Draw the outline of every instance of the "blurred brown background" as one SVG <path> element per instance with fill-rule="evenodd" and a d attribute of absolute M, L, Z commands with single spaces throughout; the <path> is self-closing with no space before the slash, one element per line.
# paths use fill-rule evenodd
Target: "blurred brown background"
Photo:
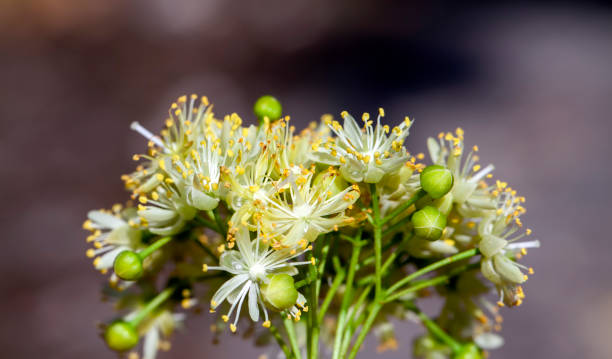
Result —
<path fill-rule="evenodd" d="M 612 10 L 600 4 L 579 2 L 499 3 L 494 6 L 473 2 L 322 1 L 133 0 L 1 0 L 0 5 L 0 174 L 2 241 L 0 256 L 0 356 L 7 358 L 114 358 L 96 335 L 95 322 L 112 317 L 111 305 L 98 301 L 103 278 L 91 268 L 81 224 L 88 209 L 106 207 L 126 199 L 118 176 L 132 170 L 131 154 L 142 150 L 146 142 L 127 127 L 135 119 L 152 129 L 160 128 L 170 101 L 183 93 L 208 94 L 219 114 L 236 111 L 251 122 L 251 105 L 260 94 L 271 93 L 280 98 L 286 111 L 301 126 L 325 113 L 373 111 L 380 105 L 398 122 L 406 113 L 417 120 L 407 146 L 414 151 L 424 150 L 425 137 L 463 126 L 469 143 L 480 145 L 483 160 L 497 163 L 497 174 L 527 197 L 526 223 L 542 241 L 543 249 L 531 251 L 525 261 L 536 268 L 536 275 L 528 282 L 525 306 L 505 313 L 506 347 L 493 353 L 493 358 L 612 358 L 612 300 L 610 214 L 612 79 Z M 159 358 L 217 358 L 254 357 L 266 351 L 229 334 L 215 347 L 208 340 L 208 316 L 189 319 L 186 331 L 176 335 L 172 351 Z M 410 337 L 421 330 L 410 323 L 399 323 L 400 351 L 385 353 L 380 358 L 407 358 L 411 349 Z M 368 341 L 360 358 L 375 357 L 375 341 Z"/>

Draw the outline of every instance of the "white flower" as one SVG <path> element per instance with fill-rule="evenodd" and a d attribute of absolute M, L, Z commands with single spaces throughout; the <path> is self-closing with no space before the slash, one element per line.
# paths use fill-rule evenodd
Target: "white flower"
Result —
<path fill-rule="evenodd" d="M 181 156 L 191 147 L 192 143 L 196 142 L 201 135 L 206 123 L 210 124 L 215 121 L 208 100 L 205 96 L 201 97 L 199 105 L 196 106 L 197 95 L 191 94 L 188 101 L 187 96 L 182 96 L 178 98 L 176 102 L 172 104 L 169 110 L 169 116 L 166 120 L 166 129 L 161 131 L 161 136 L 157 136 L 153 134 L 137 122 L 131 123 L 131 128 L 142 135 L 149 140 L 149 147 L 153 149 L 155 145 L 160 148 L 163 154 L 170 155 L 177 155 Z M 155 149 L 151 155 L 154 156 L 159 152 Z"/>
<path fill-rule="evenodd" d="M 276 183 L 273 179 L 274 164 L 271 159 L 271 152 L 266 148 L 255 161 L 246 163 L 244 167 L 238 166 L 232 170 L 228 170 L 223 173 L 223 178 L 228 187 L 227 202 L 230 208 L 235 211 L 230 222 L 235 225 L 240 225 L 249 226 L 250 230 L 255 230 L 257 226 L 257 220 L 253 220 L 253 216 L 257 217 L 264 203 L 266 198 L 274 192 Z"/>
<path fill-rule="evenodd" d="M 164 181 L 153 191 L 147 196 L 143 194 L 139 196 L 138 214 L 140 215 L 142 224 L 144 225 L 153 233 L 161 235 L 170 235 L 178 233 L 184 226 L 186 222 L 194 218 L 197 212 L 196 208 L 190 205 L 187 200 L 185 188 L 181 186 L 172 186 L 173 181 L 169 179 L 171 181 Z"/>
<path fill-rule="evenodd" d="M 304 248 L 320 234 L 329 232 L 351 223 L 353 219 L 344 215 L 345 210 L 351 207 L 359 197 L 359 189 L 356 185 L 347 187 L 335 195 L 330 191 L 329 187 L 336 173 L 325 174 L 329 180 L 323 179 L 319 185 L 313 183 L 313 171 L 302 169 L 299 175 L 290 174 L 273 196 L 264 198 L 265 207 L 261 219 L 264 233 L 269 235 L 282 246 L 292 248 L 299 244 Z"/>
<path fill-rule="evenodd" d="M 341 174 L 349 181 L 354 182 L 378 183 L 386 173 L 396 172 L 408 158 L 403 142 L 409 133 L 409 129 L 412 123 L 407 116 L 400 125 L 390 130 L 389 125 L 381 125 L 381 119 L 384 115 L 384 111 L 380 108 L 375 127 L 368 113 L 364 113 L 362 117 L 364 124 L 363 130 L 359 128 L 354 118 L 344 110 L 341 115 L 344 120 L 344 126 L 328 117 L 323 120 L 337 136 L 334 142 L 329 140 L 325 142 L 320 141 L 314 143 L 313 148 L 317 157 L 320 162 L 332 165 L 339 165 Z"/>
<path fill-rule="evenodd" d="M 93 243 L 94 248 L 87 250 L 87 256 L 91 258 L 95 258 L 93 262 L 95 268 L 105 273 L 112 266 L 117 255 L 125 250 L 135 250 L 142 247 L 141 238 L 141 232 L 137 227 L 135 210 L 131 208 L 122 210 L 120 205 L 115 205 L 112 211 L 100 210 L 88 212 L 88 218 L 83 224 L 83 228 L 93 233 L 87 237 L 87 241 Z"/>
<path fill-rule="evenodd" d="M 234 275 L 220 287 L 214 295 L 211 301 L 211 306 L 213 310 L 227 300 L 231 305 L 229 312 L 221 318 L 226 322 L 235 314 L 235 319 L 230 325 L 230 330 L 235 331 L 239 319 L 243 303 L 248 298 L 248 311 L 251 319 L 255 322 L 259 321 L 260 314 L 259 307 L 264 311 L 264 326 L 270 326 L 268 313 L 262 297 L 262 285 L 268 281 L 268 276 L 272 274 L 285 273 L 291 275 L 297 274 L 296 266 L 300 265 L 311 264 L 311 261 L 301 262 L 290 262 L 290 260 L 304 253 L 286 249 L 276 250 L 271 248 L 265 239 L 260 235 L 252 241 L 247 227 L 241 226 L 236 233 L 236 241 L 238 250 L 232 250 L 224 251 L 221 257 L 219 266 L 210 266 L 204 265 L 204 271 L 213 270 L 221 270 Z M 298 307 L 305 307 L 305 298 L 299 293 L 296 305 L 287 312 L 298 319 L 301 312 Z"/>
<path fill-rule="evenodd" d="M 302 131 L 299 136 L 294 135 L 295 131 L 294 126 L 289 126 L 289 116 L 287 116 L 267 125 L 266 134 L 267 132 L 267 144 L 266 148 L 271 151 L 271 158 L 274 164 L 273 177 L 278 180 L 285 171 L 299 172 L 299 167 L 309 167 L 313 162 L 310 155 L 310 148 L 313 136 L 318 135 L 313 130 L 312 126 Z"/>
<path fill-rule="evenodd" d="M 532 273 L 532 269 L 524 266 L 509 258 L 509 254 L 519 257 L 526 254 L 526 248 L 539 248 L 539 241 L 516 242 L 525 236 L 531 234 L 531 230 L 527 229 L 525 233 L 512 237 L 522 226 L 519 216 L 525 211 L 520 204 L 524 201 L 524 197 L 516 197 L 514 192 L 511 188 L 504 186 L 507 190 L 498 195 L 498 209 L 492 214 L 484 218 L 479 225 L 478 231 L 481 238 L 479 248 L 482 255 L 481 270 L 484 276 L 496 285 L 500 293 L 500 306 L 503 302 L 508 305 L 521 305 L 524 294 L 520 284 L 527 279 L 522 270 Z"/>

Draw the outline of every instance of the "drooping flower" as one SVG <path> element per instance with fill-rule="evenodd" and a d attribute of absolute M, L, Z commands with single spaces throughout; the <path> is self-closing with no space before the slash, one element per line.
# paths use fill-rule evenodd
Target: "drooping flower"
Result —
<path fill-rule="evenodd" d="M 268 313 L 262 293 L 262 286 L 269 283 L 271 275 L 284 273 L 292 276 L 298 273 L 296 266 L 310 264 L 311 261 L 291 262 L 291 260 L 301 255 L 304 251 L 298 252 L 288 249 L 277 250 L 272 248 L 267 240 L 260 233 L 255 239 L 251 240 L 249 230 L 242 225 L 235 232 L 235 241 L 237 245 L 237 250 L 226 250 L 221 256 L 219 266 L 212 266 L 204 265 L 204 271 L 215 270 L 225 271 L 231 274 L 232 278 L 227 281 L 216 291 L 211 301 L 212 311 L 227 300 L 231 305 L 229 312 L 221 317 L 227 323 L 234 314 L 235 320 L 229 325 L 232 332 L 236 331 L 236 326 L 239 320 L 243 303 L 246 299 L 250 317 L 255 323 L 260 319 L 260 307 L 264 314 L 264 327 L 270 326 Z M 303 295 L 298 294 L 295 305 L 287 309 L 287 314 L 299 319 L 301 312 L 300 308 L 304 308 L 306 300 Z"/>
<path fill-rule="evenodd" d="M 143 246 L 141 239 L 141 231 L 138 227 L 138 219 L 134 208 L 129 208 L 123 209 L 121 205 L 114 205 L 112 211 L 104 210 L 89 211 L 88 218 L 83 224 L 83 228 L 93 233 L 87 237 L 87 242 L 91 242 L 94 248 L 88 249 L 86 253 L 88 257 L 95 258 L 93 262 L 95 268 L 105 273 L 108 269 L 112 267 L 115 259 L 122 251 L 139 249 Z M 114 273 L 110 281 L 118 281 Z"/>
<path fill-rule="evenodd" d="M 408 135 L 412 122 L 407 116 L 402 123 L 391 130 L 389 126 L 381 124 L 381 119 L 384 115 L 384 111 L 380 108 L 375 127 L 368 113 L 364 113 L 362 117 L 364 123 L 363 130 L 358 126 L 354 118 L 344 110 L 341 115 L 345 121 L 343 126 L 338 121 L 332 120 L 331 116 L 325 118 L 324 121 L 337 137 L 323 142 L 315 143 L 314 149 L 320 162 L 332 165 L 339 165 L 341 174 L 350 182 L 378 183 L 385 174 L 397 171 L 408 159 L 408 155 L 403 145 L 405 139 Z"/>
<path fill-rule="evenodd" d="M 504 186 L 507 190 L 498 194 L 496 211 L 483 219 L 478 228 L 480 239 L 479 248 L 482 255 L 481 268 L 483 275 L 495 285 L 500 293 L 500 305 L 504 304 L 513 306 L 521 304 L 524 297 L 521 285 L 527 278 L 522 269 L 532 273 L 532 269 L 525 267 L 509 257 L 509 255 L 516 255 L 520 256 L 526 253 L 527 248 L 539 247 L 539 240 L 516 242 L 524 237 L 531 234 L 531 230 L 527 229 L 523 234 L 514 235 L 523 226 L 519 218 L 525 209 L 520 204 L 525 201 L 523 197 L 517 197 L 511 188 Z"/>

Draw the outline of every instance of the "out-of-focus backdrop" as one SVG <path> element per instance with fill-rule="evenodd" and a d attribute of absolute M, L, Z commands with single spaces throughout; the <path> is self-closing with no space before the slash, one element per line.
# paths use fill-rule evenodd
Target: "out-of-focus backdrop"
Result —
<path fill-rule="evenodd" d="M 473 2 L 309 1 L 135 0 L 2 0 L 0 6 L 0 218 L 2 233 L 0 256 L 0 347 L 3 358 L 113 358 L 96 333 L 96 322 L 113 317 L 110 303 L 100 303 L 99 288 L 105 279 L 90 266 L 81 224 L 88 209 L 107 207 L 126 198 L 119 176 L 132 170 L 131 153 L 141 152 L 146 142 L 128 128 L 134 119 L 155 130 L 160 128 L 170 102 L 183 93 L 208 94 L 218 114 L 236 112 L 252 123 L 251 105 L 260 94 L 275 94 L 299 127 L 325 113 L 374 111 L 382 105 L 390 118 L 400 121 L 406 114 L 417 119 L 407 145 L 414 152 L 424 149 L 425 137 L 463 126 L 468 143 L 480 145 L 482 159 L 497 164 L 496 176 L 506 180 L 528 198 L 525 221 L 544 245 L 525 258 L 537 271 L 526 286 L 527 298 L 523 307 L 506 311 L 504 330 L 508 345 L 492 354 L 492 358 L 612 358 L 612 270 L 610 229 L 612 130 L 612 9 L 592 2 L 498 3 L 494 6 Z M 267 350 L 227 334 L 216 347 L 208 339 L 209 316 L 204 315 L 187 321 L 187 330 L 175 336 L 172 350 L 159 358 L 255 358 Z M 412 323 L 399 323 L 400 350 L 382 354 L 380 358 L 408 358 L 411 348 L 409 337 L 422 330 Z M 375 358 L 376 342 L 370 339 L 359 357 Z"/>

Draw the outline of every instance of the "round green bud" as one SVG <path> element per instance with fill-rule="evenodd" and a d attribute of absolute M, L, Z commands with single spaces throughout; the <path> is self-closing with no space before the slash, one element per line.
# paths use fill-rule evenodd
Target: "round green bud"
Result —
<path fill-rule="evenodd" d="M 349 186 L 347 182 L 341 176 L 337 174 L 333 174 L 327 171 L 317 174 L 313 181 L 313 187 L 317 187 L 322 186 L 333 196 L 345 190 Z"/>
<path fill-rule="evenodd" d="M 138 254 L 132 251 L 127 250 L 120 253 L 116 258 L 114 262 L 114 271 L 118 277 L 124 280 L 129 281 L 134 281 L 138 279 L 142 276 L 143 271 L 143 267 L 142 260 Z"/>
<path fill-rule="evenodd" d="M 473 343 L 469 343 L 464 345 L 463 345 L 461 349 L 453 356 L 453 359 L 481 359 L 482 355 L 478 347 Z"/>
<path fill-rule="evenodd" d="M 440 198 L 449 192 L 453 186 L 453 176 L 451 172 L 448 168 L 438 165 L 432 165 L 425 168 L 420 175 L 420 179 L 421 187 L 434 199 Z"/>
<path fill-rule="evenodd" d="M 440 212 L 437 208 L 430 206 L 426 206 L 412 215 L 411 221 L 413 225 L 415 234 L 420 237 L 432 241 L 434 241 L 440 238 L 446 225 L 447 221 L 446 216 Z"/>
<path fill-rule="evenodd" d="M 254 112 L 257 117 L 261 122 L 266 117 L 271 121 L 276 121 L 281 117 L 282 113 L 282 107 L 279 101 L 271 95 L 266 95 L 261 97 L 255 102 L 254 107 Z"/>
<path fill-rule="evenodd" d="M 105 332 L 104 337 L 107 344 L 112 350 L 119 351 L 126 351 L 134 347 L 138 344 L 139 337 L 137 332 L 133 325 L 124 321 L 116 321 L 108 326 Z"/>
<path fill-rule="evenodd" d="M 294 280 L 290 275 L 283 273 L 279 274 L 276 274 L 269 277 L 269 283 L 262 285 L 262 293 L 265 301 L 275 310 L 282 311 L 290 308 L 296 303 L 298 296 L 298 292 L 295 287 Z"/>

